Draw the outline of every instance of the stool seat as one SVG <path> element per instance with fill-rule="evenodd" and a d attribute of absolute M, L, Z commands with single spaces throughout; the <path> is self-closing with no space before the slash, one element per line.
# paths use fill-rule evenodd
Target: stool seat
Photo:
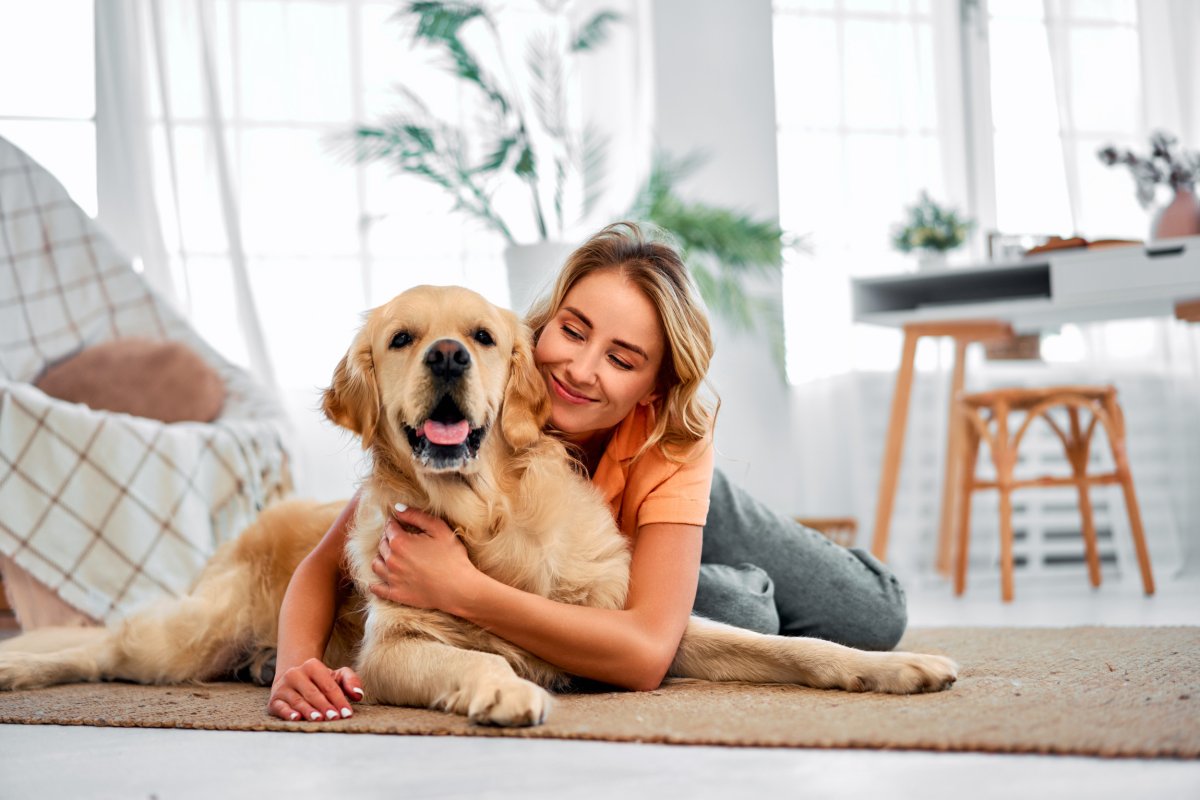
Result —
<path fill-rule="evenodd" d="M 1094 386 L 1067 385 L 1061 386 L 1032 388 L 1018 387 L 1010 387 L 961 396 L 961 402 L 973 408 L 994 407 L 1001 401 L 1005 401 L 1009 410 L 1027 410 L 1041 403 L 1063 397 L 1072 396 L 1091 401 L 1102 401 L 1110 396 L 1115 397 L 1116 389 L 1111 386 Z"/>
<path fill-rule="evenodd" d="M 1101 582 L 1099 558 L 1088 490 L 1094 484 L 1121 484 L 1146 595 L 1154 594 L 1154 584 L 1144 532 L 1126 452 L 1124 419 L 1115 387 L 1070 385 L 1038 388 L 1011 387 L 956 397 L 955 410 L 966 444 L 962 451 L 957 554 L 954 573 L 955 593 L 961 595 L 965 589 L 971 498 L 976 490 L 997 489 L 999 494 L 1002 599 L 1007 603 L 1013 599 L 1013 542 L 1011 492 L 1016 489 L 1058 486 L 1075 486 L 1078 492 L 1084 543 L 1090 581 L 1097 588 Z M 1072 470 L 1072 476 L 1038 476 L 1017 480 L 1013 477 L 1019 446 L 1032 422 L 1043 419 L 1061 441 Z M 1089 472 L 1089 456 L 1093 434 L 1098 426 L 1103 428 L 1112 451 L 1116 471 L 1100 474 Z M 981 480 L 974 475 L 979 448 L 986 441 L 996 472 L 996 480 Z M 1051 410 L 1065 409 L 1069 423 L 1065 430 L 1050 415 Z M 1009 412 L 1024 412 L 1025 417 L 1015 432 L 1010 432 Z M 1085 413 L 1091 416 L 1085 427 L 1080 415 Z"/>

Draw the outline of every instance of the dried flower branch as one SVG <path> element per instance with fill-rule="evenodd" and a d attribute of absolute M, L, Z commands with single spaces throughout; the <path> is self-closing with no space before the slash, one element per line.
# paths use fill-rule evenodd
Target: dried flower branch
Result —
<path fill-rule="evenodd" d="M 1110 166 L 1121 164 L 1127 165 L 1134 177 L 1139 204 L 1144 208 L 1149 207 L 1154 201 L 1157 188 L 1160 184 L 1168 185 L 1172 190 L 1192 190 L 1200 175 L 1200 152 L 1177 149 L 1178 138 L 1164 131 L 1155 131 L 1150 138 L 1151 152 L 1148 157 L 1143 157 L 1128 149 L 1121 150 L 1112 145 L 1107 145 L 1096 153 L 1103 163 Z"/>

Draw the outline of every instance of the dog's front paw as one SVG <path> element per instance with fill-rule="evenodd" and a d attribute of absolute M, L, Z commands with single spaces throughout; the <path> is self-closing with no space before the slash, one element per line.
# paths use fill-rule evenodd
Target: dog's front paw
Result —
<path fill-rule="evenodd" d="M 49 685 L 42 677 L 42 671 L 38 669 L 36 656 L 25 653 L 0 653 L 0 691 L 42 688 Z"/>
<path fill-rule="evenodd" d="M 472 723 L 507 727 L 525 727 L 538 725 L 543 723 L 550 709 L 551 695 L 533 682 L 514 677 L 496 681 L 485 680 L 477 687 L 468 704 L 467 715 Z"/>
<path fill-rule="evenodd" d="M 852 690 L 904 694 L 941 691 L 947 689 L 957 680 L 959 666 L 951 659 L 941 656 L 902 652 L 864 653 L 864 658 L 848 688 Z"/>

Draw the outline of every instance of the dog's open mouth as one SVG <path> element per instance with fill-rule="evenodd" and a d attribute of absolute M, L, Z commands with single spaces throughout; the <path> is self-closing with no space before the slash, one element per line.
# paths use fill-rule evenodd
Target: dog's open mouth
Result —
<path fill-rule="evenodd" d="M 476 457 L 487 430 L 486 426 L 473 427 L 448 393 L 439 402 L 426 419 L 415 427 L 405 425 L 405 431 L 415 458 L 427 467 L 443 470 L 460 468 Z"/>

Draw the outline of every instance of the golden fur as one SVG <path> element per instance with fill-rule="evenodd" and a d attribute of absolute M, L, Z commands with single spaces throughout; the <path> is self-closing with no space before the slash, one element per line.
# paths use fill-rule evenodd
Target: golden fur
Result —
<path fill-rule="evenodd" d="M 554 666 L 466 621 L 440 612 L 406 607 L 377 598 L 366 587 L 377 580 L 370 567 L 392 505 L 399 501 L 446 519 L 463 540 L 474 565 L 501 582 L 563 602 L 615 609 L 625 605 L 629 571 L 629 548 L 596 490 L 574 472 L 562 443 L 541 432 L 548 413 L 544 385 L 532 361 L 528 330 L 511 314 L 458 287 L 416 287 L 373 311 L 338 367 L 323 402 L 328 418 L 358 434 L 371 459 L 352 533 L 347 537 L 346 562 L 357 591 L 340 612 L 325 659 L 330 666 L 354 663 L 362 678 L 367 697 L 379 702 L 444 709 L 486 724 L 528 725 L 542 722 L 551 704 L 548 692 L 567 678 Z M 220 548 L 188 596 L 149 609 L 107 629 L 57 629 L 20 636 L 0 646 L 0 688 L 11 689 L 110 679 L 171 683 L 217 679 L 252 663 L 275 644 L 279 608 L 291 573 L 329 527 L 343 505 L 290 500 L 267 509 L 241 536 Z M 957 667 L 946 658 L 905 653 L 869 653 L 814 639 L 760 635 L 692 617 L 669 674 L 703 679 L 798 683 L 816 687 L 903 693 L 944 689 L 954 681 Z M 425 421 L 439 416 L 472 431 L 468 441 L 434 446 Z M 452 352 L 470 364 L 449 378 L 444 370 Z"/>

